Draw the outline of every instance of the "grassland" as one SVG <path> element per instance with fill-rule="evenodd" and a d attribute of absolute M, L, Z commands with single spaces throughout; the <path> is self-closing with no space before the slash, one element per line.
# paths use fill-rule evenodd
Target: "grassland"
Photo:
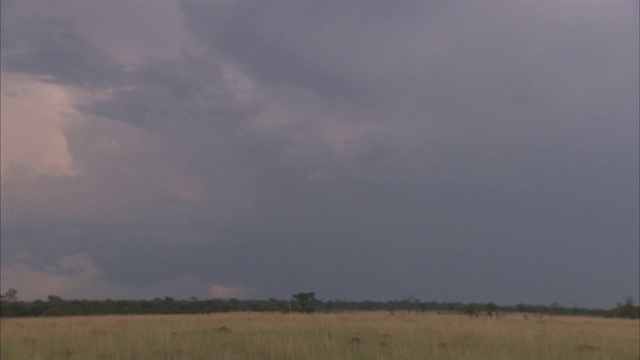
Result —
<path fill-rule="evenodd" d="M 522 359 L 563 359 L 638 359 L 638 321 L 583 317 L 540 317 L 517 315 L 507 315 L 496 318 L 428 313 L 417 314 L 378 312 L 327 314 L 233 313 L 204 315 L 181 315 L 113 316 L 7 319 L 1 319 L 1 360 L 76 359 L 275 359 L 279 360 L 330 359 Z"/>

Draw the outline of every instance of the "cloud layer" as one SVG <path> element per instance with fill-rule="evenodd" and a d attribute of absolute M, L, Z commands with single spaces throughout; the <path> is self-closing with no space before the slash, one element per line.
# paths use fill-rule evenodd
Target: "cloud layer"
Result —
<path fill-rule="evenodd" d="M 155 11 L 167 21 L 121 14 L 144 14 L 148 8 L 127 2 L 110 6 L 71 1 L 48 7 L 37 1 L 3 2 L 2 25 L 2 112 L 2 288 L 16 287 L 25 298 L 43 297 L 46 291 L 65 297 L 283 297 L 310 288 L 322 299 L 396 299 L 411 294 L 426 300 L 559 303 L 607 307 L 638 290 L 638 9 L 632 2 L 480 3 L 352 2 L 215 2 L 163 1 Z M 159 41 L 156 32 L 167 33 L 166 41 Z"/>

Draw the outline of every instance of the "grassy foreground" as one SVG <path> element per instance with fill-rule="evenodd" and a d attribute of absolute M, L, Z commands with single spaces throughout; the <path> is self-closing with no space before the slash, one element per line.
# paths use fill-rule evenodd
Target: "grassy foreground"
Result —
<path fill-rule="evenodd" d="M 425 313 L 417 314 L 377 312 L 322 314 L 238 313 L 199 315 L 98 316 L 85 317 L 1 319 L 1 360 L 28 359 L 275 359 L 279 360 L 330 359 L 548 359 L 638 359 L 638 321 L 631 320 L 577 317 L 538 317 L 518 315 L 508 315 L 495 318 Z"/>

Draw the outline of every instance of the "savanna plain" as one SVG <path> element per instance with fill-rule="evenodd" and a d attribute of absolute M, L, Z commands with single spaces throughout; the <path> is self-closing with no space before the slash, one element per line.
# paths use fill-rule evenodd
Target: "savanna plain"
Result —
<path fill-rule="evenodd" d="M 270 359 L 276 360 L 333 359 L 448 359 L 563 359 L 639 359 L 639 324 L 637 320 L 588 317 L 540 316 L 517 314 L 504 314 L 497 317 L 428 313 L 347 312 L 343 313 L 288 314 L 276 313 L 225 313 L 194 315 L 145 315 L 42 318 L 1 318 L 1 360 L 78 359 Z"/>

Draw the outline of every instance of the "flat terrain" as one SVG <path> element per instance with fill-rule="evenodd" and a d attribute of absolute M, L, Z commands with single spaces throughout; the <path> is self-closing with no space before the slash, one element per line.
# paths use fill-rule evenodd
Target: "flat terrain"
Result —
<path fill-rule="evenodd" d="M 575 317 L 545 317 L 518 315 L 506 315 L 496 318 L 424 313 L 355 312 L 331 314 L 234 313 L 199 315 L 102 316 L 86 317 L 1 319 L 1 360 L 28 359 L 269 359 L 277 360 L 328 359 L 518 359 L 563 359 L 638 359 L 638 321 L 634 320 Z"/>

